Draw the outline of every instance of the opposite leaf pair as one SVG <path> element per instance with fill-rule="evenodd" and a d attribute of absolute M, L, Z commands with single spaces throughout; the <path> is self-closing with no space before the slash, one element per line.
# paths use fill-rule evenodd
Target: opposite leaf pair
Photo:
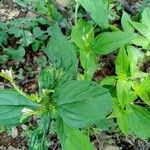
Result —
<path fill-rule="evenodd" d="M 134 47 L 130 46 L 126 46 L 126 47 L 121 48 L 117 57 L 116 62 L 116 72 L 117 76 L 107 77 L 103 80 L 102 79 L 101 85 L 116 86 L 116 94 L 112 97 L 114 97 L 114 112 L 108 117 L 111 118 L 117 118 L 117 122 L 121 130 L 126 136 L 130 133 L 131 134 L 132 133 L 136 135 L 141 138 L 146 138 L 150 137 L 150 132 L 147 131 L 149 126 L 150 126 L 150 122 L 149 119 L 150 113 L 147 109 L 140 106 L 134 104 L 139 96 L 145 103 L 149 105 L 150 103 L 149 90 L 148 86 L 149 82 L 149 78 L 148 74 L 141 72 L 138 68 L 138 63 L 140 59 L 140 53 Z"/>
<path fill-rule="evenodd" d="M 74 48 L 66 39 L 62 34 L 57 24 L 52 27 L 52 34 L 46 52 L 49 58 L 51 65 L 40 73 L 39 80 L 39 92 L 40 97 L 34 96 L 30 96 L 24 93 L 16 86 L 12 78 L 5 78 L 13 84 L 14 90 L 7 90 L 9 89 L 0 90 L 0 124 L 11 126 L 18 125 L 20 124 L 20 117 L 23 115 L 27 115 L 22 118 L 26 121 L 25 117 L 29 118 L 28 117 L 34 114 L 38 116 L 41 121 L 38 128 L 33 131 L 33 138 L 31 138 L 29 146 L 30 148 L 39 149 L 44 149 L 45 150 L 47 146 L 45 141 L 49 132 L 50 124 L 55 120 L 61 120 L 57 125 L 56 133 L 57 132 L 61 141 L 62 146 L 69 150 L 70 148 L 74 147 L 75 143 L 82 141 L 79 147 L 81 150 L 87 145 L 88 150 L 94 149 L 92 145 L 85 136 L 78 128 L 89 127 L 100 120 L 105 119 L 107 115 L 112 111 L 112 105 L 111 96 L 108 90 L 91 81 L 77 81 L 77 59 L 76 54 Z M 28 112 L 26 114 L 22 114 L 22 110 L 33 110 L 32 113 Z M 79 135 L 81 139 L 76 138 L 77 135 Z M 7 76 L 1 74 L 4 78 Z M 72 139 L 73 143 L 69 140 Z M 60 132 L 60 129 L 64 131 Z"/>

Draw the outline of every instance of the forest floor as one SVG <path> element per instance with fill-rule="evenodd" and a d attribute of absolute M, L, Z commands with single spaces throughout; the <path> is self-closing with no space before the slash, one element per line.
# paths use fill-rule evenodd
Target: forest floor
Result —
<path fill-rule="evenodd" d="M 22 88 L 25 91 L 30 93 L 35 92 L 37 92 L 38 88 L 37 78 L 38 74 L 42 68 L 35 60 L 44 56 L 45 56 L 43 52 L 39 51 L 41 52 L 32 53 L 32 51 L 28 51 L 25 56 L 24 61 L 18 64 L 17 62 L 13 61 L 8 61 L 6 64 L 0 65 L 0 69 L 12 68 L 17 71 L 16 72 L 18 83 Z M 117 150 L 121 149 L 126 150 L 149 150 L 150 148 L 150 142 L 148 141 L 143 141 L 138 139 L 134 137 L 130 137 L 126 138 L 119 132 L 109 131 L 111 132 L 103 132 L 100 134 L 91 135 L 91 139 L 95 144 L 97 148 L 97 150 Z M 31 129 L 34 123 L 35 125 L 37 121 L 33 119 L 29 124 L 22 125 L 21 127 L 15 127 L 4 132 L 0 132 L 0 150 L 27 150 L 27 140 L 26 136 L 28 133 L 29 129 Z M 4 0 L 0 1 L 0 21 L 4 22 L 8 22 L 8 21 L 13 19 L 16 18 L 28 17 L 35 18 L 37 15 L 33 12 L 15 4 L 10 0 Z M 110 56 L 100 58 L 104 65 L 103 66 L 101 70 L 95 74 L 95 80 L 102 78 L 107 75 L 113 75 L 114 73 L 114 62 L 115 56 L 113 55 L 108 55 Z M 128 1 L 124 1 L 126 9 L 131 13 L 132 11 L 137 12 L 139 7 L 140 7 L 141 1 L 137 1 L 129 0 Z M 54 135 L 50 135 L 49 138 L 51 142 L 50 150 L 59 150 L 59 144 L 56 136 Z M 67 8 L 69 4 L 64 0 L 60 0 L 58 5 L 61 12 L 66 12 L 68 8 Z M 7 87 L 10 85 L 6 83 L 5 82 L 4 84 L 2 79 L 0 79 L 0 87 L 2 88 Z M 47 63 L 46 61 L 45 64 Z"/>

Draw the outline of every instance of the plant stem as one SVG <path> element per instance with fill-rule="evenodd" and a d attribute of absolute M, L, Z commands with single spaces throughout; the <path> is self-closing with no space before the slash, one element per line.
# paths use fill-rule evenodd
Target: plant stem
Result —
<path fill-rule="evenodd" d="M 140 15 L 142 13 L 144 9 L 148 4 L 149 0 L 144 0 L 141 6 L 139 13 Z"/>
<path fill-rule="evenodd" d="M 78 16 L 78 12 L 79 4 L 78 0 L 76 0 L 75 15 L 75 25 L 77 22 Z"/>

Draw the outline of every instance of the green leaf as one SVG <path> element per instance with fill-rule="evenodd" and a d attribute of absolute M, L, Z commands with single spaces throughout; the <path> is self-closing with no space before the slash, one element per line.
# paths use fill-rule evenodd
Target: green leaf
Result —
<path fill-rule="evenodd" d="M 129 68 L 130 70 L 129 66 L 130 68 L 129 60 L 125 47 L 122 47 L 119 51 L 119 53 L 116 59 L 115 70 L 116 68 L 116 74 L 119 75 L 125 75 L 126 76 L 130 74 Z"/>
<path fill-rule="evenodd" d="M 93 76 L 93 75 L 95 72 L 97 68 L 97 60 L 95 54 L 93 54 L 89 52 L 87 52 L 83 50 L 81 50 L 80 53 L 80 58 L 81 64 L 84 69 L 84 74 L 85 80 L 89 81 L 92 80 Z"/>
<path fill-rule="evenodd" d="M 107 89 L 101 87 L 95 83 L 91 81 L 68 81 L 61 85 L 55 92 L 54 99 L 57 105 L 57 109 L 64 122 L 70 126 L 79 128 L 86 127 L 93 124 L 99 120 L 103 119 L 105 118 L 107 114 L 111 112 L 112 106 L 111 96 Z"/>
<path fill-rule="evenodd" d="M 43 32 L 40 27 L 35 27 L 34 29 L 33 27 L 33 32 L 34 38 L 36 38 L 43 41 L 47 39 L 48 35 L 44 34 L 44 30 Z"/>
<path fill-rule="evenodd" d="M 105 55 L 110 53 L 125 45 L 129 43 L 133 40 L 134 37 L 135 39 L 135 35 L 134 33 L 126 32 L 118 31 L 114 31 L 116 32 L 106 32 L 101 34 L 96 37 L 95 44 L 93 47 L 93 50 L 96 54 L 101 55 Z"/>
<path fill-rule="evenodd" d="M 40 94 L 42 94 L 42 90 L 44 89 L 45 90 L 52 90 L 52 91 L 59 87 L 61 85 L 65 82 L 70 80 L 72 80 L 67 74 L 66 76 L 66 72 L 65 72 L 60 69 L 59 69 L 52 65 L 51 65 L 47 67 L 41 71 L 38 79 L 39 89 Z"/>
<path fill-rule="evenodd" d="M 8 60 L 8 58 L 9 60 L 8 55 L 0 55 L 0 64 L 5 64 Z"/>
<path fill-rule="evenodd" d="M 75 50 L 72 44 L 68 42 L 68 40 L 64 37 L 59 28 L 57 24 L 56 24 L 52 27 L 51 32 L 52 30 L 52 36 L 49 41 L 47 47 L 45 51 L 49 59 L 49 60 L 52 64 L 57 66 L 57 68 L 60 68 L 65 71 L 68 72 L 68 76 L 71 78 L 75 79 L 77 75 L 77 58 Z"/>
<path fill-rule="evenodd" d="M 142 23 L 148 27 L 150 31 L 150 9 L 149 8 L 145 8 L 142 14 Z"/>
<path fill-rule="evenodd" d="M 129 131 L 128 120 L 128 114 L 130 113 L 125 110 L 120 110 L 117 115 L 117 122 L 119 126 L 119 127 L 121 130 L 125 135 L 126 136 L 127 136 Z"/>
<path fill-rule="evenodd" d="M 147 104 L 150 105 L 150 99 L 149 94 L 144 87 L 136 82 L 133 82 L 132 88 L 134 89 L 136 94 Z"/>
<path fill-rule="evenodd" d="M 20 46 L 17 50 L 16 50 L 11 47 L 7 48 L 7 54 L 10 58 L 11 59 L 18 61 L 21 61 L 25 55 L 25 49 L 24 48 Z"/>
<path fill-rule="evenodd" d="M 137 34 L 135 38 L 132 40 L 132 44 L 137 45 L 135 46 L 140 46 L 144 49 L 148 49 L 148 48 L 150 41 L 146 38 L 142 36 Z"/>
<path fill-rule="evenodd" d="M 131 20 L 130 16 L 125 12 L 124 11 L 121 19 L 121 23 L 124 31 L 132 31 L 130 32 L 134 31 L 134 30 L 131 24 L 130 25 Z"/>
<path fill-rule="evenodd" d="M 40 42 L 42 41 L 34 40 L 34 42 L 32 44 L 32 50 L 35 52 L 37 52 L 39 49 L 42 43 Z"/>
<path fill-rule="evenodd" d="M 100 83 L 101 86 L 108 85 L 115 85 L 117 80 L 117 76 L 107 76 L 103 79 L 102 80 Z"/>
<path fill-rule="evenodd" d="M 89 24 L 84 21 L 85 20 L 80 19 L 76 25 L 74 26 L 71 34 L 72 40 L 80 49 L 79 51 L 80 53 L 80 58 L 81 64 L 84 70 L 85 80 L 91 80 L 95 71 L 96 71 L 97 67 L 97 62 L 95 54 L 91 51 L 91 47 L 94 43 L 94 33 L 92 25 Z"/>
<path fill-rule="evenodd" d="M 93 0 L 95 1 L 87 0 L 78 0 L 78 1 L 86 10 L 87 11 L 90 13 L 91 17 L 98 25 L 102 27 L 104 26 L 104 27 L 108 25 L 108 2 L 103 0 Z"/>
<path fill-rule="evenodd" d="M 68 131 L 68 135 L 65 143 L 65 150 L 78 150 L 76 149 L 81 150 L 86 150 L 84 149 L 89 150 L 94 150 L 94 145 L 93 147 L 92 143 L 90 143 L 89 139 L 80 131 L 76 129 L 70 128 L 65 129 Z"/>
<path fill-rule="evenodd" d="M 47 63 L 47 59 L 46 56 L 42 56 L 37 59 L 37 64 L 41 67 L 45 67 Z"/>
<path fill-rule="evenodd" d="M 59 82 L 58 78 L 59 80 L 60 76 L 61 75 L 62 75 L 60 71 L 59 73 L 59 69 L 58 71 L 54 66 L 51 65 L 49 66 L 45 69 L 43 69 L 40 73 L 38 81 L 39 87 L 39 91 L 41 94 L 43 89 L 54 90 L 56 86 L 57 87 L 59 85 L 57 85 Z"/>
<path fill-rule="evenodd" d="M 4 31 L 0 31 L 0 44 L 6 43 L 8 38 L 8 34 Z"/>
<path fill-rule="evenodd" d="M 37 150 L 48 150 L 48 139 L 49 131 L 51 120 L 50 115 L 48 114 L 42 114 L 40 117 L 41 119 L 38 125 L 35 130 L 33 130 L 30 136 L 32 136 L 29 139 L 29 149 L 32 150 L 32 149 Z"/>
<path fill-rule="evenodd" d="M 146 109 L 140 106 L 134 105 L 130 105 L 128 109 L 132 111 L 133 112 L 129 113 L 128 120 L 128 124 L 130 129 L 130 133 L 131 132 L 136 135 L 140 138 L 141 138 L 145 139 L 150 137 L 150 129 L 149 131 L 150 123 L 150 112 Z"/>
<path fill-rule="evenodd" d="M 142 55 L 140 51 L 137 51 L 139 50 L 132 46 L 127 46 L 127 50 L 130 64 L 130 69 L 131 77 L 134 78 L 141 78 L 146 76 L 146 73 L 143 72 L 139 70 L 138 63 L 139 65 L 139 60 L 141 59 Z"/>
<path fill-rule="evenodd" d="M 137 22 L 131 22 L 132 26 L 140 33 L 150 41 L 150 29 L 144 24 Z"/>
<path fill-rule="evenodd" d="M 94 41 L 94 33 L 92 25 L 88 23 L 81 19 L 80 20 L 79 19 L 77 23 L 73 28 L 71 34 L 71 40 L 81 49 L 91 47 L 89 46 L 93 45 Z"/>
<path fill-rule="evenodd" d="M 150 92 L 150 77 L 145 78 L 142 82 L 141 85 L 149 94 Z"/>
<path fill-rule="evenodd" d="M 9 31 L 8 29 L 9 33 L 9 34 L 13 34 L 16 38 L 20 38 L 23 34 L 23 30 L 18 28 L 14 26 L 10 26 Z"/>
<path fill-rule="evenodd" d="M 101 120 L 96 123 L 95 124 L 98 129 L 105 130 L 106 131 L 110 129 L 108 128 L 112 125 L 110 121 L 106 119 L 103 119 Z"/>
<path fill-rule="evenodd" d="M 30 45 L 30 44 L 34 42 L 34 40 L 33 36 L 31 32 L 27 30 L 24 30 L 23 32 L 23 36 L 20 40 L 19 43 L 24 47 L 26 47 Z"/>
<path fill-rule="evenodd" d="M 57 119 L 57 133 L 60 139 L 62 147 L 65 150 L 94 150 L 94 146 L 91 142 L 90 144 L 89 138 L 80 131 L 80 130 L 72 128 L 66 125 L 61 119 Z"/>
<path fill-rule="evenodd" d="M 4 30 L 8 30 L 7 24 L 1 21 L 0 22 L 0 29 Z"/>
<path fill-rule="evenodd" d="M 124 109 L 127 104 L 134 101 L 137 97 L 137 96 L 131 89 L 131 85 L 129 81 L 121 79 L 120 78 L 117 82 L 116 88 L 117 92 L 117 98 L 120 104 L 122 109 Z"/>
<path fill-rule="evenodd" d="M 140 15 L 147 6 L 148 6 L 149 2 L 149 0 L 143 0 L 143 1 L 140 7 L 139 13 Z"/>
<path fill-rule="evenodd" d="M 7 125 L 7 126 L 11 126 L 20 124 L 20 118 L 22 114 L 21 110 L 25 108 L 32 109 L 36 109 L 39 105 L 37 103 L 33 103 L 32 101 L 27 98 L 23 96 L 17 92 L 13 90 L 8 90 L 4 89 L 6 90 L 1 89 L 0 92 L 0 124 Z"/>

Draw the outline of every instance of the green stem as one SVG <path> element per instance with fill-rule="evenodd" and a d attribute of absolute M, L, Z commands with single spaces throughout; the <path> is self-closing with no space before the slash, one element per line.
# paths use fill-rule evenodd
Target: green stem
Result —
<path fill-rule="evenodd" d="M 78 0 L 76 0 L 75 15 L 75 25 L 77 22 L 78 16 L 78 12 L 79 4 Z"/>
<path fill-rule="evenodd" d="M 148 5 L 149 0 L 144 0 L 140 9 L 139 14 L 141 14 L 146 6 Z"/>
<path fill-rule="evenodd" d="M 52 1 L 47 0 L 49 1 L 46 1 L 46 6 L 49 12 L 48 16 L 50 19 L 54 19 L 53 18 L 54 15 L 51 7 L 51 3 L 50 2 Z"/>
<path fill-rule="evenodd" d="M 5 50 L 6 49 L 1 43 L 0 46 L 1 47 Z"/>

